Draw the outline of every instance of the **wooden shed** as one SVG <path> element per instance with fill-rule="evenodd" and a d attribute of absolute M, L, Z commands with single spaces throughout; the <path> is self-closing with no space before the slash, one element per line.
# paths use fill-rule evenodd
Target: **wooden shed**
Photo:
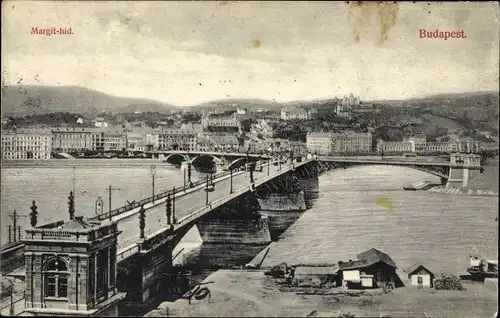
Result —
<path fill-rule="evenodd" d="M 408 277 L 412 286 L 417 286 L 420 288 L 425 287 L 432 288 L 435 277 L 434 273 L 427 268 L 421 264 L 415 264 L 404 270 L 408 275 Z"/>
<path fill-rule="evenodd" d="M 297 266 L 294 272 L 294 282 L 296 286 L 301 287 L 321 287 L 327 285 L 334 285 L 336 282 L 336 278 L 338 271 L 338 266 L 308 266 L 300 265 L 302 266 Z"/>

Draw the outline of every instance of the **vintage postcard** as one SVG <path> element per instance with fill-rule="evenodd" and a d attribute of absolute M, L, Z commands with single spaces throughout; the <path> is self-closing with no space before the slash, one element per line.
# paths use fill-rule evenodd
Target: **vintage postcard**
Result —
<path fill-rule="evenodd" d="M 167 1 L 12 1 L 2 1 L 1 174 L 0 262 L 1 274 L 1 316 L 62 316 L 381 317 L 497 317 L 498 295 L 499 73 L 499 2 Z"/>

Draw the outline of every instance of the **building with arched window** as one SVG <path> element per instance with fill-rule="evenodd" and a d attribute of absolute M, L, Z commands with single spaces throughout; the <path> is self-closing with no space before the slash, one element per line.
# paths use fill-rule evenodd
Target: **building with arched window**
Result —
<path fill-rule="evenodd" d="M 44 290 L 45 298 L 54 298 L 59 299 L 68 297 L 68 285 L 69 271 L 67 261 L 60 257 L 54 256 L 45 262 L 43 270 L 44 276 L 43 280 L 45 285 Z"/>
<path fill-rule="evenodd" d="M 72 220 L 51 223 L 26 230 L 25 242 L 25 282 L 26 286 L 25 297 L 25 313 L 31 315 L 66 316 L 70 315 L 87 316 L 118 316 L 117 302 L 125 297 L 125 293 L 119 293 L 116 286 L 117 259 L 116 261 L 118 231 L 116 223 L 107 221 L 102 222 L 83 220 L 83 217 L 76 217 Z"/>

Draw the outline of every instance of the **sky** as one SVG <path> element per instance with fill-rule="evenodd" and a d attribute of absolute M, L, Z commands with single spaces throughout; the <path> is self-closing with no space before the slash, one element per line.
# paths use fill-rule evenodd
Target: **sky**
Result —
<path fill-rule="evenodd" d="M 253 98 L 279 101 L 308 100 L 338 97 L 352 93 L 360 96 L 362 100 L 402 99 L 436 94 L 499 90 L 499 6 L 497 2 L 475 3 L 388 3 L 300 2 L 238 2 L 228 1 L 208 2 L 151 2 L 3 1 L 2 8 L 2 85 L 43 85 L 56 86 L 75 85 L 97 90 L 111 95 L 151 99 L 180 106 L 194 105 L 212 100 L 231 98 Z M 420 30 L 463 31 L 467 38 L 453 39 L 420 39 Z M 33 28 L 71 28 L 73 35 L 47 35 L 31 34 Z"/>

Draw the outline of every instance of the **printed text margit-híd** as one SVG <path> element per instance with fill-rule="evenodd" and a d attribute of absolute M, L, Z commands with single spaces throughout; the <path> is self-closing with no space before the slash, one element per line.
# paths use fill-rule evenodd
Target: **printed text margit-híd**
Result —
<path fill-rule="evenodd" d="M 31 34 L 34 35 L 44 35 L 48 36 L 53 35 L 73 35 L 72 28 L 59 27 L 57 29 L 56 27 L 42 28 L 36 27 L 32 27 L 31 30 Z"/>

